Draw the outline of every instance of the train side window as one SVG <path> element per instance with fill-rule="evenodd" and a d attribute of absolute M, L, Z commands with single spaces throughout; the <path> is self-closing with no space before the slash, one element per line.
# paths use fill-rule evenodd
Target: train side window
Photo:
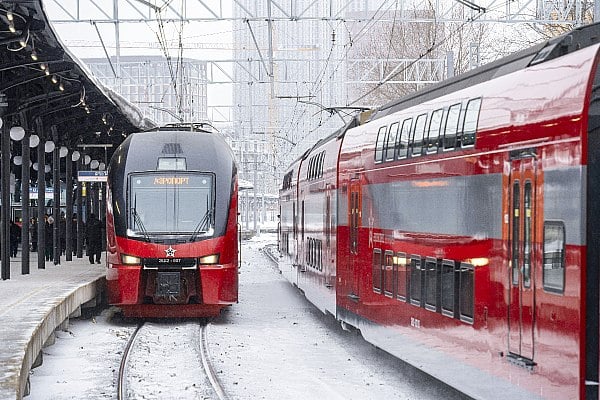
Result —
<path fill-rule="evenodd" d="M 422 278 L 423 266 L 421 257 L 416 255 L 411 256 L 410 273 L 410 302 L 414 305 L 421 306 L 422 296 L 422 284 L 423 280 Z"/>
<path fill-rule="evenodd" d="M 438 109 L 433 112 L 430 119 L 429 124 L 429 128 L 428 132 L 427 137 L 424 141 L 425 149 L 425 153 L 430 154 L 437 153 L 439 145 L 439 135 L 443 117 L 444 113 L 444 109 Z"/>
<path fill-rule="evenodd" d="M 296 203 L 295 200 L 292 204 L 293 212 L 293 235 L 294 241 L 297 237 L 297 222 L 296 207 Z"/>
<path fill-rule="evenodd" d="M 375 153 L 375 163 L 380 163 L 383 161 L 385 140 L 386 141 L 387 126 L 384 126 L 380 127 L 377 135 Z"/>
<path fill-rule="evenodd" d="M 437 261 L 436 259 L 427 257 L 425 261 L 425 297 L 425 308 L 431 311 L 437 311 L 438 301 L 438 274 Z"/>
<path fill-rule="evenodd" d="M 474 320 L 474 269 L 473 265 L 461 262 L 459 274 L 459 313 L 461 321 L 470 323 L 472 324 Z"/>
<path fill-rule="evenodd" d="M 426 126 L 427 118 L 427 114 L 422 114 L 417 117 L 415 124 L 415 130 L 414 128 L 412 139 L 410 143 L 411 149 L 411 157 L 421 156 L 423 149 L 423 138 Z"/>
<path fill-rule="evenodd" d="M 323 245 L 322 240 L 319 240 L 318 242 L 319 254 L 318 262 L 319 266 L 319 271 L 322 271 L 323 269 Z"/>
<path fill-rule="evenodd" d="M 399 122 L 394 122 L 390 127 L 387 137 L 385 148 L 385 152 L 384 161 L 393 161 L 395 158 L 395 145 L 397 136 L 399 129 Z"/>
<path fill-rule="evenodd" d="M 513 184 L 513 194 L 512 192 L 513 199 L 512 212 L 513 216 L 512 221 L 512 229 L 511 248 L 512 258 L 511 256 L 512 284 L 515 286 L 519 284 L 519 259 L 520 255 L 519 253 L 520 231 L 520 183 L 517 179 Z"/>
<path fill-rule="evenodd" d="M 523 230 L 523 246 L 524 244 L 523 253 L 523 286 L 529 288 L 531 285 L 531 261 L 532 239 L 532 185 L 530 180 L 527 180 L 524 185 L 524 210 L 523 221 L 524 225 Z"/>
<path fill-rule="evenodd" d="M 443 148 L 445 150 L 450 150 L 454 149 L 456 145 L 456 141 L 460 117 L 461 103 L 452 105 L 448 110 L 444 131 Z"/>
<path fill-rule="evenodd" d="M 318 178 L 322 176 L 323 160 L 323 153 L 321 152 L 317 157 L 318 161 L 317 176 Z"/>
<path fill-rule="evenodd" d="M 373 291 L 376 293 L 382 293 L 382 253 L 381 249 L 375 248 L 373 251 L 372 269 Z"/>
<path fill-rule="evenodd" d="M 326 219 L 325 228 L 326 246 L 329 247 L 331 242 L 332 223 L 331 202 L 331 195 L 329 190 L 327 191 L 326 202 Z"/>
<path fill-rule="evenodd" d="M 440 286 L 441 296 L 441 310 L 442 314 L 451 317 L 455 317 L 455 305 L 456 293 L 455 289 L 457 288 L 456 281 L 455 265 L 453 260 L 442 260 Z"/>
<path fill-rule="evenodd" d="M 394 286 L 395 282 L 394 275 L 395 270 L 394 265 L 393 259 L 394 259 L 392 251 L 385 251 L 384 260 L 383 282 L 383 286 L 384 294 L 388 297 L 393 297 L 394 293 Z"/>
<path fill-rule="evenodd" d="M 463 130 L 461 144 L 462 148 L 473 146 L 475 143 L 477 126 L 478 122 L 481 102 L 481 98 L 479 98 L 470 100 L 467 104 L 463 126 Z"/>
<path fill-rule="evenodd" d="M 394 262 L 396 270 L 396 298 L 402 301 L 406 301 L 407 297 L 407 278 L 408 280 L 407 271 L 407 267 L 408 261 L 405 253 L 397 253 L 396 257 L 394 257 Z"/>
<path fill-rule="evenodd" d="M 544 236 L 543 241 L 544 245 L 543 268 L 543 280 L 544 290 L 555 293 L 563 293 L 565 286 L 565 227 L 563 221 L 544 221 Z"/>
<path fill-rule="evenodd" d="M 301 207 L 301 240 L 303 241 L 305 237 L 305 229 L 304 231 L 305 223 L 305 202 L 306 201 L 302 200 Z"/>
<path fill-rule="evenodd" d="M 412 118 L 408 118 L 403 121 L 401 130 L 400 134 L 397 135 L 396 140 L 396 148 L 397 158 L 400 159 L 406 158 L 408 153 L 408 144 L 410 136 L 412 124 Z"/>
<path fill-rule="evenodd" d="M 319 177 L 323 177 L 324 165 L 325 152 L 321 152 L 320 157 L 319 173 Z"/>

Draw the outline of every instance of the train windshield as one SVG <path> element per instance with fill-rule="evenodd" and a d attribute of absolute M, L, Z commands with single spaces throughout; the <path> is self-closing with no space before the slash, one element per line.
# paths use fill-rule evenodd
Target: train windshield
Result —
<path fill-rule="evenodd" d="M 213 174 L 199 173 L 177 172 L 172 171 L 161 173 L 154 172 L 131 174 L 129 180 L 128 226 L 127 235 L 133 237 L 147 237 L 151 235 L 189 235 L 191 240 L 200 236 L 212 236 L 214 229 L 214 178 Z"/>

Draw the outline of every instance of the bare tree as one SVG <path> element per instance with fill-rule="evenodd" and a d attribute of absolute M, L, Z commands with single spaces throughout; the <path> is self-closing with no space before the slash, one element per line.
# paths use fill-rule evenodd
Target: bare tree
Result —
<path fill-rule="evenodd" d="M 350 99 L 359 98 L 361 105 L 375 106 L 406 95 L 447 77 L 447 66 L 445 62 L 448 52 L 453 52 L 453 69 L 455 74 L 462 73 L 475 66 L 474 59 L 479 60 L 478 46 L 470 46 L 471 43 L 478 44 L 484 41 L 488 28 L 481 24 L 463 23 L 437 23 L 433 5 L 430 2 L 428 9 L 414 10 L 400 21 L 393 12 L 388 12 L 385 19 L 393 22 L 381 22 L 370 29 L 368 34 L 353 44 L 353 49 L 349 56 L 348 81 L 371 82 L 367 84 L 355 84 L 348 89 Z M 371 65 L 367 61 L 361 62 L 357 60 L 371 60 Z M 428 22 L 407 22 L 410 20 Z M 462 15 L 458 19 L 468 19 Z M 377 64 L 372 60 L 381 60 Z"/>

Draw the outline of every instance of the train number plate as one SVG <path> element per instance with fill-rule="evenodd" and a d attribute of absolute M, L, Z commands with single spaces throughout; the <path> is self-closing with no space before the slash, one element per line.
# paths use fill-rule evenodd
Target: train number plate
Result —
<path fill-rule="evenodd" d="M 176 296 L 180 294 L 180 272 L 158 272 L 157 277 L 157 284 L 156 295 L 161 297 Z"/>

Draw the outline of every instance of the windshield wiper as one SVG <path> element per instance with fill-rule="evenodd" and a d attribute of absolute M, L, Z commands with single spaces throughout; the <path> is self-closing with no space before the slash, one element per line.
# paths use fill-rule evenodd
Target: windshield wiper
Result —
<path fill-rule="evenodd" d="M 196 226 L 189 240 L 189 242 L 193 242 L 197 237 L 200 232 L 205 232 L 207 231 L 209 227 L 209 223 L 211 222 L 212 210 L 208 209 L 202 218 Z"/>
<path fill-rule="evenodd" d="M 141 219 L 141 218 L 137 212 L 135 207 L 131 209 L 132 213 L 133 214 L 135 223 L 138 225 L 146 241 L 150 242 L 150 238 L 148 233 Z"/>

